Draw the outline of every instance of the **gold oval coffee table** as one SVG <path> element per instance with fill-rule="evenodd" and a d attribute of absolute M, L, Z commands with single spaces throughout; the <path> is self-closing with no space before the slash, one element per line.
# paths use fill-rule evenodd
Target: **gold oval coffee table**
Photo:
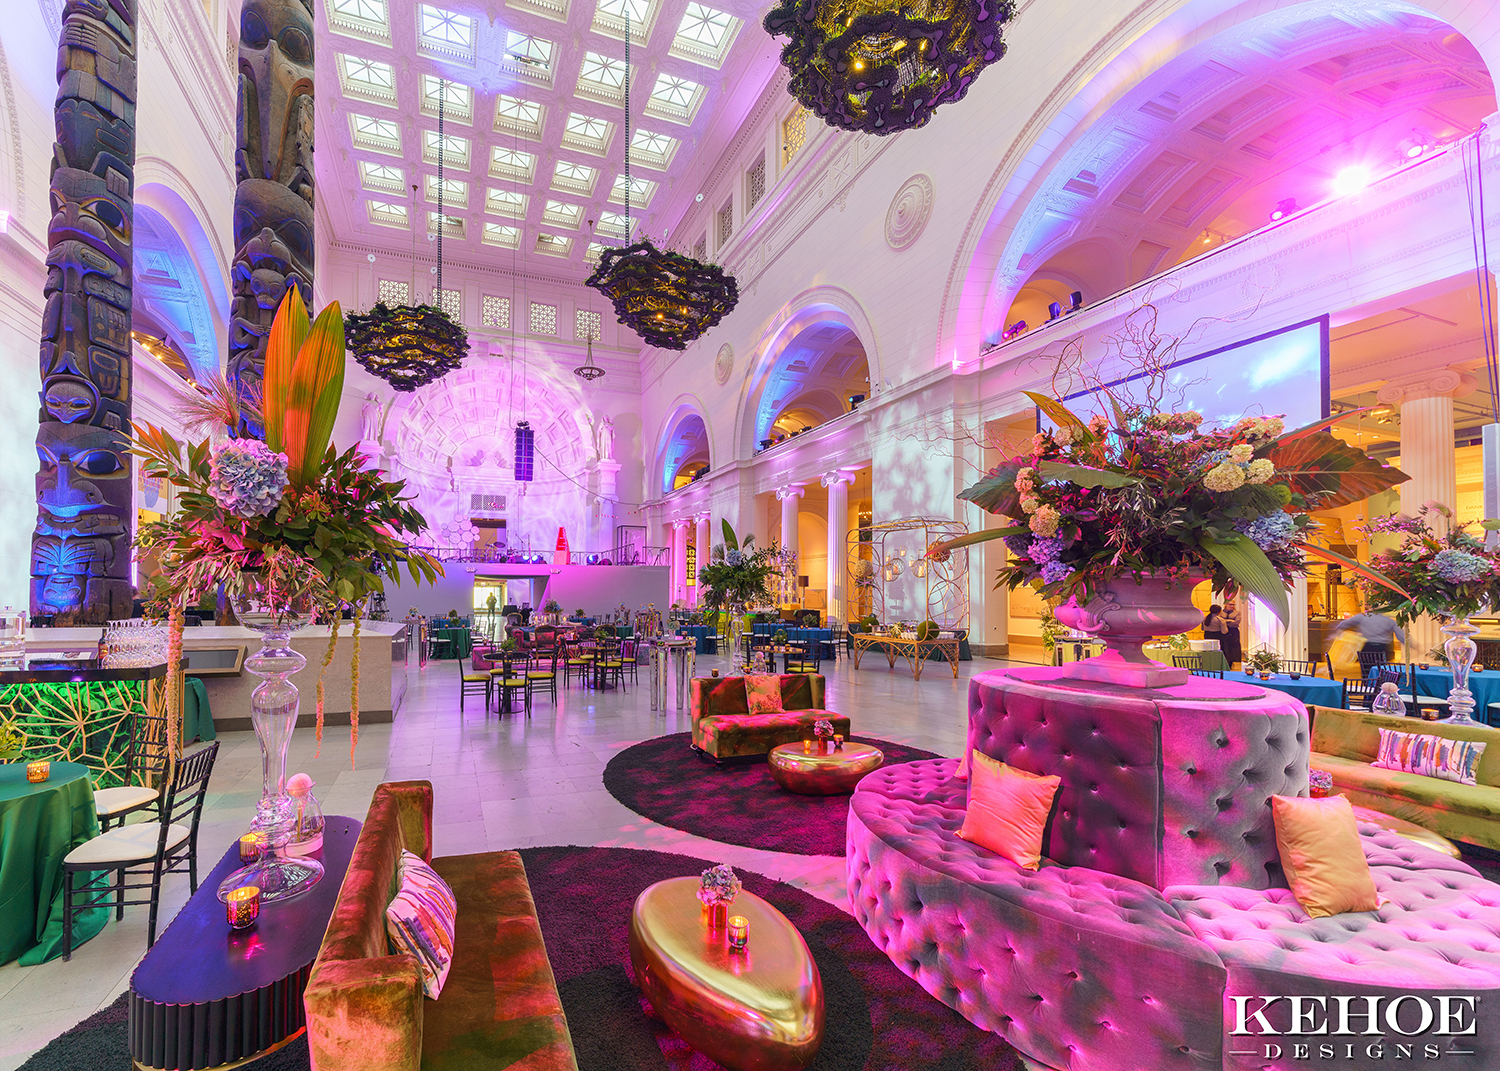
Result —
<path fill-rule="evenodd" d="M 1352 808 L 1357 820 L 1370 822 L 1386 830 L 1423 846 L 1437 851 L 1456 859 L 1461 857 L 1460 848 L 1449 839 L 1433 831 L 1400 818 L 1354 804 Z"/>
<path fill-rule="evenodd" d="M 803 752 L 803 743 L 795 742 L 777 746 L 769 753 L 768 762 L 773 777 L 780 786 L 789 791 L 801 794 L 826 795 L 851 793 L 861 778 L 882 766 L 885 757 L 879 749 L 867 744 L 846 742 L 841 750 Z"/>
<path fill-rule="evenodd" d="M 780 911 L 755 894 L 743 890 L 729 907 L 729 915 L 742 915 L 749 921 L 747 949 L 733 953 L 728 946 L 726 930 L 710 930 L 697 897 L 699 878 L 683 877 L 656 883 L 638 895 L 628 928 L 631 959 L 638 983 L 658 1015 L 695 1049 L 733 1071 L 800 1071 L 811 1063 L 820 1046 L 825 1020 L 824 996 L 820 973 L 801 934 Z"/>

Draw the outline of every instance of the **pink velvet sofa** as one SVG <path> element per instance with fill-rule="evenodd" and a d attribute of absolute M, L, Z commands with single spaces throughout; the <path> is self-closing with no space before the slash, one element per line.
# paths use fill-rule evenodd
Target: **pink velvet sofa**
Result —
<path fill-rule="evenodd" d="M 1473 1068 L 1500 1067 L 1500 888 L 1466 865 L 1367 824 L 1359 827 L 1383 905 L 1378 911 L 1310 920 L 1291 896 L 1267 838 L 1270 795 L 1307 782 L 1307 718 L 1299 703 L 1277 693 L 1213 681 L 1151 694 L 1092 688 L 1073 694 L 1051 668 L 980 673 L 970 687 L 970 741 L 979 750 L 1024 769 L 1063 778 L 1040 872 L 1029 872 L 956 836 L 965 816 L 968 783 L 955 777 L 958 760 L 938 759 L 888 767 L 866 776 L 851 798 L 847 850 L 851 908 L 877 945 L 933 995 L 1045 1066 L 1073 1071 L 1291 1071 L 1317 1065 L 1371 1071 L 1434 1045 Z M 1340 996 L 1373 998 L 1386 1010 L 1399 996 L 1395 1020 L 1411 1037 L 1383 1028 L 1386 1039 L 1316 1034 Z M 1425 1012 L 1446 1009 L 1473 1032 L 1455 1038 L 1417 1029 Z M 1335 1043 L 1337 1061 L 1318 1064 L 1320 1046 Z M 1292 1035 L 1293 997 L 1304 1017 Z"/>
<path fill-rule="evenodd" d="M 824 677 L 817 674 L 789 674 L 779 676 L 783 712 L 753 715 L 749 711 L 743 677 L 695 678 L 691 681 L 692 746 L 717 760 L 765 755 L 778 745 L 812 737 L 815 721 L 829 719 L 836 734 L 850 735 L 849 717 L 823 709 Z"/>

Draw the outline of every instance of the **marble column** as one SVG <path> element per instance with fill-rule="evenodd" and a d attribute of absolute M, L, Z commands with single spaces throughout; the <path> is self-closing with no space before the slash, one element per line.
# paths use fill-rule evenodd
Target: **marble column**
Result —
<path fill-rule="evenodd" d="M 1472 393 L 1478 384 L 1475 378 L 1456 368 L 1440 368 L 1387 381 L 1376 394 L 1380 403 L 1399 406 L 1401 437 L 1400 468 L 1412 478 L 1399 485 L 1401 511 L 1415 516 L 1425 503 L 1436 502 L 1454 510 L 1457 500 L 1455 453 L 1454 399 Z M 1407 628 L 1410 658 L 1420 661 L 1442 638 L 1439 632 L 1441 622 L 1424 615 Z"/>
<path fill-rule="evenodd" d="M 671 601 L 682 605 L 686 600 L 686 566 L 687 532 L 690 522 L 686 520 L 673 520 L 673 533 L 671 580 Z"/>
<path fill-rule="evenodd" d="M 847 624 L 848 551 L 847 544 L 848 489 L 854 478 L 851 473 L 837 470 L 822 477 L 821 482 L 828 490 L 827 541 L 826 615 L 829 620 Z"/>
<path fill-rule="evenodd" d="M 794 484 L 777 490 L 777 496 L 781 503 L 781 528 L 780 545 L 784 550 L 800 557 L 800 499 L 805 495 L 805 486 Z M 782 605 L 796 605 L 798 598 L 796 583 L 796 573 L 800 565 L 794 564 L 791 568 L 791 577 L 783 576 L 783 590 L 781 599 Z"/>
<path fill-rule="evenodd" d="M 697 515 L 694 544 L 695 548 L 696 568 L 701 569 L 708 563 L 711 545 L 709 524 L 710 516 L 706 511 Z M 700 603 L 699 589 L 695 582 L 692 592 L 693 605 L 697 607 Z"/>

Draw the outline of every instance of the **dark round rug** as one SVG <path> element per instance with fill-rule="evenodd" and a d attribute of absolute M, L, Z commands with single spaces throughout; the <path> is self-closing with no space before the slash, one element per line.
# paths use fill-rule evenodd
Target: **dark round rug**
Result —
<path fill-rule="evenodd" d="M 691 1049 L 658 1019 L 647 1015 L 630 967 L 627 930 L 629 913 L 637 895 L 650 884 L 671 877 L 700 874 L 713 861 L 643 850 L 607 848 L 547 847 L 521 850 L 581 1071 L 717 1071 L 721 1066 Z M 880 953 L 852 917 L 818 898 L 759 874 L 739 872 L 745 888 L 773 903 L 802 932 L 818 965 L 824 987 L 826 1022 L 823 1044 L 809 1071 L 1023 1071 L 1019 1056 L 1001 1037 L 977 1028 L 931 996 Z M 128 1071 L 125 995 L 117 1003 L 70 1029 L 22 1065 L 22 1071 Z M 305 1037 L 254 1065 L 258 1071 L 306 1071 L 310 1067 Z"/>
<path fill-rule="evenodd" d="M 849 796 L 804 796 L 786 791 L 774 781 L 766 761 L 717 765 L 690 750 L 691 733 L 678 733 L 645 741 L 621 751 L 607 764 L 602 778 L 607 791 L 625 806 L 654 822 L 713 840 L 745 847 L 808 855 L 844 855 Z M 935 753 L 883 740 L 857 736 L 850 739 L 878 746 L 888 765 L 938 757 Z"/>

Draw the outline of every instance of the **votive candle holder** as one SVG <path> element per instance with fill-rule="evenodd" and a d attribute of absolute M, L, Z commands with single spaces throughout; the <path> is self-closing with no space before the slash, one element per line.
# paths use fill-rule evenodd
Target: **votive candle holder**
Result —
<path fill-rule="evenodd" d="M 811 754 L 812 750 L 812 742 L 809 738 L 802 741 L 804 754 Z"/>
<path fill-rule="evenodd" d="M 844 738 L 842 734 L 835 734 L 833 738 L 835 751 L 842 751 L 844 746 Z"/>
<path fill-rule="evenodd" d="M 230 890 L 225 899 L 227 920 L 230 927 L 236 930 L 248 929 L 257 922 L 261 901 L 261 891 L 259 887 L 251 885 Z"/>
<path fill-rule="evenodd" d="M 50 761 L 46 760 L 29 761 L 26 766 L 26 773 L 27 781 L 31 783 L 44 783 L 50 778 Z"/>
<path fill-rule="evenodd" d="M 238 842 L 240 862 L 245 865 L 256 862 L 263 855 L 264 839 L 262 833 L 250 832 L 241 836 Z"/>
<path fill-rule="evenodd" d="M 747 947 L 749 923 L 747 917 L 736 915 L 728 918 L 728 946 L 733 951 L 743 951 Z"/>

